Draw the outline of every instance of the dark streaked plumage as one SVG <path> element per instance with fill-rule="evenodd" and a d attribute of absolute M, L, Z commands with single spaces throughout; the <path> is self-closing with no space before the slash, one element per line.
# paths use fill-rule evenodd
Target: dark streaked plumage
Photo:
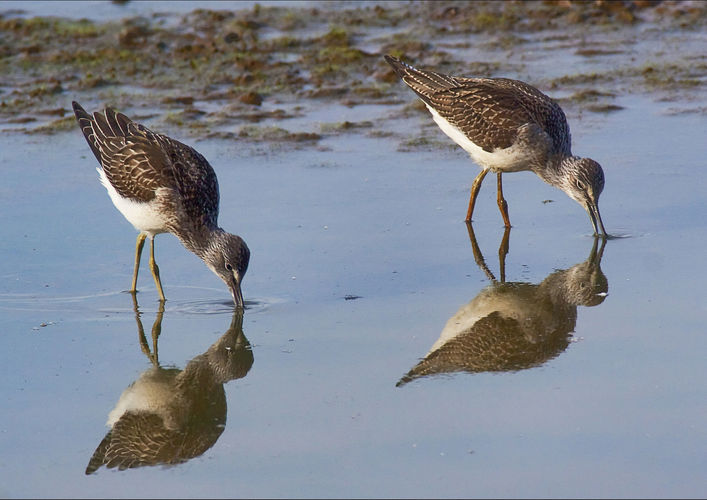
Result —
<path fill-rule="evenodd" d="M 473 78 L 457 77 L 414 68 L 387 54 L 385 58 L 402 80 L 416 93 L 429 109 L 435 121 L 446 134 L 469 153 L 483 169 L 472 185 L 470 202 L 466 220 L 471 220 L 477 194 L 484 177 L 489 170 L 496 172 L 498 181 L 498 202 L 506 227 L 510 227 L 506 202 L 502 195 L 501 173 L 531 170 L 548 183 L 563 190 L 586 209 L 590 216 L 596 234 L 606 235 L 598 208 L 598 200 L 604 186 L 604 176 L 600 165 L 593 160 L 572 156 L 570 131 L 564 113 L 558 104 L 537 89 L 521 81 L 503 78 Z"/>
<path fill-rule="evenodd" d="M 230 288 L 236 305 L 242 308 L 243 302 L 240 283 L 247 270 L 250 253 L 246 244 L 239 236 L 228 233 L 218 227 L 219 189 L 216 174 L 206 159 L 194 149 L 166 136 L 156 133 L 109 108 L 102 113 L 89 114 L 75 101 L 73 107 L 80 127 L 91 149 L 101 165 L 99 172 L 102 181 L 116 207 L 140 233 L 137 242 L 132 291 L 136 291 L 139 260 L 145 238 L 149 237 L 151 241 L 150 265 L 161 299 L 164 300 L 158 268 L 154 260 L 154 235 L 168 231 L 176 235 L 187 249 L 199 256 Z"/>
<path fill-rule="evenodd" d="M 593 307 L 603 302 L 607 294 L 608 282 L 600 266 L 606 239 L 598 246 L 599 238 L 595 238 L 587 260 L 568 269 L 555 271 L 538 284 L 498 281 L 491 275 L 492 283 L 448 320 L 438 339 L 424 358 L 399 380 L 397 387 L 416 379 L 427 376 L 465 372 L 471 373 L 516 371 L 539 366 L 561 354 L 568 346 L 577 321 L 577 306 Z M 478 247 L 471 229 L 470 234 L 477 263 L 489 274 L 481 256 L 476 255 Z"/>
<path fill-rule="evenodd" d="M 173 368 L 163 368 L 156 364 L 145 372 L 123 392 L 115 408 L 109 415 L 110 429 L 89 460 L 85 473 L 92 474 L 102 467 L 124 469 L 158 465 L 175 465 L 201 455 L 215 444 L 225 427 L 227 414 L 226 398 L 223 384 L 231 380 L 244 377 L 252 366 L 254 359 L 251 347 L 242 330 L 242 312 L 236 312 L 226 333 L 204 353 L 191 360 L 183 371 Z M 139 315 L 136 308 L 136 319 L 140 325 Z"/>

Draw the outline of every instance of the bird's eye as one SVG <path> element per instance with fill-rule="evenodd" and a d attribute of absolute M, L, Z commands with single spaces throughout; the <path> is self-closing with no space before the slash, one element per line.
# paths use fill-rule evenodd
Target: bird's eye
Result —
<path fill-rule="evenodd" d="M 226 263 L 226 265 L 225 266 L 228 271 L 233 271 L 233 268 L 230 263 Z"/>
<path fill-rule="evenodd" d="M 578 180 L 577 179 L 576 184 L 577 188 L 582 191 L 585 191 L 586 188 L 584 183 L 582 181 Z"/>

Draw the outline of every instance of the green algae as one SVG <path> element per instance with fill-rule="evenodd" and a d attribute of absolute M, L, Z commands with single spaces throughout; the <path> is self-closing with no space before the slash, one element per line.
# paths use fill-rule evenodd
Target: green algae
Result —
<path fill-rule="evenodd" d="M 370 3 L 292 7 L 259 5 L 236 11 L 197 9 L 184 15 L 164 14 L 105 22 L 47 17 L 22 18 L 15 15 L 0 16 L 0 125 L 37 122 L 37 133 L 64 126 L 39 111 L 59 108 L 70 114 L 70 101 L 88 98 L 121 105 L 127 111 L 165 106 L 170 114 L 162 120 L 195 136 L 262 120 L 286 120 L 302 112 L 253 111 L 272 103 L 302 103 L 308 106 L 331 100 L 346 106 L 405 103 L 403 115 L 422 110 L 416 102 L 381 56 L 386 52 L 412 63 L 457 75 L 503 76 L 524 70 L 522 63 L 514 66 L 502 57 L 469 62 L 466 52 L 474 48 L 467 35 L 483 33 L 481 44 L 488 51 L 513 51 L 527 46 L 539 32 L 542 40 L 572 41 L 593 29 L 608 30 L 643 23 L 691 32 L 704 28 L 707 9 L 703 4 L 667 4 L 647 2 L 479 2 L 454 2 Z M 705 58 L 688 60 L 638 61 L 604 71 L 570 73 L 546 81 L 549 88 L 563 88 L 575 93 L 568 101 L 608 110 L 614 96 L 632 89 L 663 93 L 688 92 L 704 86 Z M 616 56 L 624 50 L 618 42 L 604 50 L 587 43 L 575 49 L 576 56 L 597 59 Z M 207 102 L 222 107 L 236 106 L 230 113 L 194 112 L 194 102 Z M 245 129 L 249 140 L 288 140 L 281 132 L 264 134 Z M 597 85 L 617 90 L 594 99 L 584 92 Z"/>
<path fill-rule="evenodd" d="M 404 140 L 398 146 L 397 151 L 404 152 L 430 151 L 456 149 L 457 146 L 452 142 L 439 137 L 439 135 L 435 134 L 419 136 Z"/>
<path fill-rule="evenodd" d="M 353 122 L 349 121 L 342 121 L 344 122 L 328 123 L 324 123 L 320 124 L 320 129 L 323 134 L 327 134 L 340 133 L 346 131 L 350 131 L 358 129 L 367 129 L 373 127 L 373 123 L 370 121 Z"/>
<path fill-rule="evenodd" d="M 321 139 L 321 135 L 315 133 L 305 132 L 291 132 L 283 128 L 275 126 L 268 126 L 246 125 L 241 127 L 237 135 L 239 138 L 258 142 L 273 141 L 280 142 L 284 141 L 291 142 L 315 142 Z"/>

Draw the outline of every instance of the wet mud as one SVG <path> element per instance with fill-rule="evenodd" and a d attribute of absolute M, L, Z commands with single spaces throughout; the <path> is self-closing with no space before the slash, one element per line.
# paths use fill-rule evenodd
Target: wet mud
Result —
<path fill-rule="evenodd" d="M 398 113 L 419 113 L 423 111 L 381 57 L 387 52 L 416 65 L 465 76 L 506 76 L 530 81 L 569 108 L 598 113 L 621 111 L 616 97 L 638 90 L 665 99 L 689 97 L 706 84 L 707 56 L 700 48 L 699 35 L 707 23 L 707 6 L 704 2 L 606 1 L 564 1 L 534 2 L 449 2 L 306 4 L 300 7 L 259 5 L 240 10 L 195 10 L 187 14 L 161 13 L 106 22 L 54 17 L 28 17 L 20 11 L 0 11 L 0 129 L 9 132 L 49 134 L 75 128 L 69 104 L 76 98 L 94 108 L 110 105 L 158 129 L 184 136 L 288 144 L 292 147 L 315 147 L 324 136 L 345 133 L 387 134 L 385 124 L 368 120 L 320 122 L 317 127 L 292 124 L 314 109 L 333 103 L 351 108 L 361 105 L 403 105 Z M 445 147 L 443 143 L 421 137 L 401 137 L 400 150 Z M 665 38 L 664 51 L 637 52 L 636 46 L 642 39 Z M 597 70 L 574 72 L 578 61 L 590 61 Z M 704 113 L 704 107 L 697 104 L 681 111 Z M 680 46 L 679 56 L 671 49 Z"/>

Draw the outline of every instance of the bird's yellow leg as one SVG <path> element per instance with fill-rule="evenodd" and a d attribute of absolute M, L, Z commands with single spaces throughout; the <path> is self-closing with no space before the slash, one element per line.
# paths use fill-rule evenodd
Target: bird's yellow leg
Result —
<path fill-rule="evenodd" d="M 144 330 L 142 322 L 140 318 L 141 315 L 137 301 L 136 294 L 134 293 L 132 294 L 134 310 L 135 318 L 137 325 L 140 345 L 143 352 L 154 364 L 155 360 L 145 336 Z"/>
<path fill-rule="evenodd" d="M 152 328 L 152 332 L 153 352 L 155 363 L 159 365 L 158 350 L 158 339 L 161 333 L 161 325 L 163 317 L 165 307 L 163 299 L 160 303 L 156 317 Z"/>
<path fill-rule="evenodd" d="M 141 254 L 146 237 L 146 233 L 140 233 L 137 238 L 136 242 L 135 257 L 134 271 L 133 275 L 132 286 L 130 290 L 131 293 L 137 293 L 137 284 L 138 274 L 140 263 Z"/>
<path fill-rule="evenodd" d="M 498 251 L 499 259 L 499 265 L 501 281 L 503 283 L 505 283 L 505 265 L 506 257 L 509 251 L 509 242 L 510 232 L 511 228 L 507 226 L 504 231 L 504 235 Z"/>
<path fill-rule="evenodd" d="M 162 287 L 159 272 L 159 268 L 155 261 L 154 254 L 154 237 L 155 236 L 151 237 L 150 260 L 150 267 L 161 301 L 165 301 L 165 298 Z"/>
<path fill-rule="evenodd" d="M 158 338 L 161 332 L 161 324 L 164 312 L 164 301 L 161 300 L 155 321 L 152 328 L 152 348 L 151 350 L 146 338 L 142 322 L 140 318 L 141 314 L 138 306 L 136 294 L 132 294 L 135 318 L 137 323 L 140 346 L 142 351 L 155 366 L 159 366 L 158 351 Z"/>
<path fill-rule="evenodd" d="M 477 264 L 491 281 L 494 282 L 497 280 L 486 264 L 483 256 L 476 239 L 472 224 L 469 220 L 466 223 L 474 258 Z"/>
<path fill-rule="evenodd" d="M 471 189 L 471 193 L 467 215 L 465 220 L 468 222 L 470 221 L 473 213 L 474 207 L 479 190 L 482 182 L 488 171 L 487 169 L 482 169 L 473 182 Z"/>
<path fill-rule="evenodd" d="M 502 185 L 502 173 L 498 171 L 497 176 L 497 203 L 502 215 L 504 222 L 505 228 L 510 228 L 511 225 L 508 214 L 508 206 L 506 201 L 503 196 Z"/>

